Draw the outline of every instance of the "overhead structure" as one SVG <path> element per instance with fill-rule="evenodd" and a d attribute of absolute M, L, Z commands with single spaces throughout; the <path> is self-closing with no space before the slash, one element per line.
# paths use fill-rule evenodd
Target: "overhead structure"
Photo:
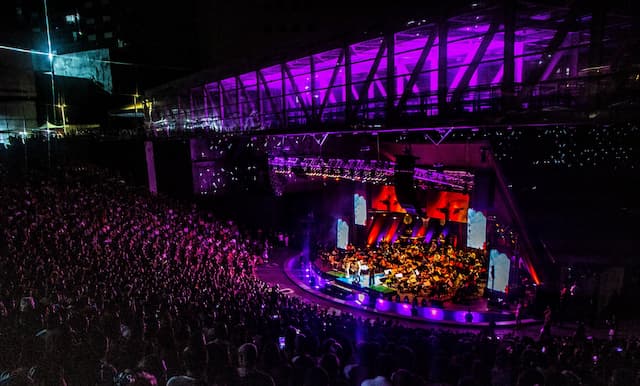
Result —
<path fill-rule="evenodd" d="M 365 41 L 347 43 L 334 49 L 265 66 L 240 74 L 221 70 L 205 72 L 148 91 L 146 97 L 154 102 L 148 125 L 151 130 L 166 131 L 200 130 L 231 133 L 312 134 L 390 130 L 439 130 L 572 124 L 624 118 L 622 108 L 640 87 L 635 79 L 639 36 L 632 17 L 603 6 L 588 7 L 580 2 L 569 2 L 569 7 L 520 1 L 489 1 L 472 4 L 445 17 L 409 21 L 403 31 L 380 31 L 380 35 Z"/>
<path fill-rule="evenodd" d="M 275 173 L 314 177 L 337 178 L 377 184 L 392 183 L 396 165 L 394 161 L 385 161 L 354 159 L 325 159 L 318 157 L 285 157 L 275 156 L 268 159 L 269 166 Z M 445 190 L 470 192 L 473 188 L 474 176 L 471 172 L 452 170 L 446 170 L 440 171 L 415 167 L 413 178 L 417 184 L 425 184 Z"/>

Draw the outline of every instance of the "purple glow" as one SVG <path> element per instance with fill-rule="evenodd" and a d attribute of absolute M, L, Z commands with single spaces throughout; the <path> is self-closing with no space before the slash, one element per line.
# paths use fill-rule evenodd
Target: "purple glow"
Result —
<path fill-rule="evenodd" d="M 455 311 L 453 316 L 455 321 L 461 323 L 467 323 L 465 318 L 467 313 L 467 311 Z M 483 322 L 483 317 L 481 313 L 475 312 L 471 312 L 473 318 L 471 323 L 479 323 Z"/>
<path fill-rule="evenodd" d="M 520 83 L 522 82 L 523 76 L 522 71 L 523 73 L 523 61 L 522 54 L 524 50 L 524 43 L 520 42 L 516 42 L 514 45 L 515 66 L 514 71 L 514 78 L 515 82 Z"/>
<path fill-rule="evenodd" d="M 408 303 L 404 303 L 400 305 L 397 305 L 396 308 L 396 312 L 399 314 L 403 316 L 411 316 L 411 305 L 407 304 Z"/>
<path fill-rule="evenodd" d="M 455 60 L 458 60 L 459 57 L 464 55 L 464 58 L 462 62 L 463 66 L 459 67 L 456 71 L 456 74 L 450 84 L 450 89 L 453 90 L 457 88 L 466 70 L 471 62 L 477 51 L 480 45 L 480 41 L 466 41 L 464 42 L 450 44 L 448 48 L 454 56 Z"/>
<path fill-rule="evenodd" d="M 252 86 L 256 84 L 256 73 L 254 72 L 248 72 L 250 73 L 243 74 L 239 76 L 240 79 L 245 87 L 250 86 Z"/>
<path fill-rule="evenodd" d="M 337 48 L 286 62 L 286 70 L 283 80 L 283 65 L 279 64 L 213 82 L 208 82 L 191 90 L 191 107 L 176 106 L 195 122 L 207 129 L 222 131 L 246 126 L 248 122 L 258 122 L 266 127 L 278 127 L 285 124 L 284 119 L 293 124 L 306 124 L 307 117 L 313 113 L 320 113 L 320 108 L 324 105 L 322 120 L 344 120 L 346 93 L 350 91 L 352 103 L 357 104 L 367 99 L 366 103 L 358 108 L 358 118 L 381 118 L 388 99 L 388 85 L 395 88 L 393 95 L 400 96 L 406 94 L 405 112 L 437 116 L 438 66 L 438 39 L 436 38 L 410 90 L 405 90 L 429 37 L 437 30 L 437 25 L 426 23 L 394 34 L 395 43 L 393 63 L 394 79 L 387 79 L 388 53 L 383 38 L 376 38 L 350 45 L 351 64 L 349 69 L 345 68 L 343 49 Z M 489 28 L 490 14 L 478 15 L 477 23 L 463 22 L 461 17 L 449 19 L 447 71 L 450 92 L 459 88 L 463 76 Z M 548 45 L 556 31 L 552 29 L 518 26 L 514 46 L 514 82 L 521 83 L 532 71 L 538 71 L 541 60 L 540 49 Z M 499 84 L 503 80 L 504 31 L 498 29 L 470 79 L 468 87 L 480 87 Z M 582 30 L 568 34 L 560 50 L 541 62 L 547 64 L 542 78 L 554 78 L 556 67 L 562 63 L 567 53 L 566 48 Z M 472 111 L 485 108 L 490 103 L 477 103 L 496 97 L 495 93 L 471 90 L 461 90 L 463 100 L 465 109 Z M 166 101 L 166 108 L 154 110 L 153 121 L 168 122 L 175 127 L 182 125 L 186 128 L 198 127 L 192 123 L 187 127 L 182 118 L 173 116 L 171 112 L 178 102 Z M 572 76 L 577 63 L 585 61 L 586 50 L 575 50 L 571 63 Z M 363 87 L 380 52 L 382 56 L 367 88 Z M 352 84 L 345 85 L 347 69 L 352 73 Z M 335 75 L 333 86 L 329 87 Z"/>
<path fill-rule="evenodd" d="M 379 299 L 378 299 L 376 303 L 376 310 L 382 312 L 388 312 L 392 310 L 393 303 L 387 300 Z"/>
<path fill-rule="evenodd" d="M 436 308 L 430 307 L 421 307 L 419 313 L 419 315 L 426 319 L 433 320 L 444 320 L 445 314 L 444 315 L 444 310 Z"/>
<path fill-rule="evenodd" d="M 433 229 L 429 229 L 426 234 L 425 239 L 426 242 L 430 242 L 433 238 L 434 234 L 434 230 Z"/>

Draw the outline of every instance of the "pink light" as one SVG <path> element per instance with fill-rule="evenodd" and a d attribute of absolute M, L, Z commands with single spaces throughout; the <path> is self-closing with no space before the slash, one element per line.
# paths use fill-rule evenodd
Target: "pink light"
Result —
<path fill-rule="evenodd" d="M 445 314 L 444 315 L 444 310 L 431 307 L 427 307 L 425 308 L 421 308 L 420 311 L 421 316 L 426 319 L 433 320 L 444 320 Z"/>
<path fill-rule="evenodd" d="M 378 301 L 376 305 L 376 310 L 382 312 L 387 312 L 391 310 L 391 307 L 392 303 L 387 301 L 381 300 L 383 299 L 378 299 Z"/>
<path fill-rule="evenodd" d="M 431 70 L 429 80 L 430 84 L 430 88 L 431 94 L 437 93 L 438 87 L 438 75 L 437 71 L 438 67 L 438 50 L 432 49 L 428 57 L 423 70 Z M 434 44 L 434 48 L 438 46 L 438 40 L 437 38 Z"/>
<path fill-rule="evenodd" d="M 411 310 L 409 304 L 404 303 L 401 307 L 397 307 L 396 311 L 397 311 L 398 314 L 405 316 L 411 316 Z"/>
<path fill-rule="evenodd" d="M 497 84 L 502 81 L 504 70 L 504 64 L 503 66 L 502 64 L 497 73 L 492 80 L 491 84 Z"/>
<path fill-rule="evenodd" d="M 523 78 L 523 63 L 524 59 L 523 59 L 522 55 L 524 51 L 524 43 L 520 42 L 516 42 L 514 46 L 515 63 L 514 74 L 514 79 L 516 83 L 521 83 Z"/>
<path fill-rule="evenodd" d="M 449 47 L 454 55 L 447 55 L 451 58 L 457 56 L 466 52 L 466 55 L 463 61 L 463 66 L 458 68 L 450 86 L 450 89 L 453 90 L 457 88 L 466 70 L 471 62 L 477 51 L 480 45 L 480 42 L 471 41 L 473 42 L 463 42 L 450 44 Z"/>

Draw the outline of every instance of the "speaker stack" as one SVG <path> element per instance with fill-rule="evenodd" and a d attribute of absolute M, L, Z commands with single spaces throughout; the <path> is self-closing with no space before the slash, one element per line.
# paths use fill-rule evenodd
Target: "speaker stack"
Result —
<path fill-rule="evenodd" d="M 403 154 L 401 155 L 396 155 L 396 161 L 394 173 L 394 182 L 398 203 L 411 215 L 417 215 L 421 217 L 425 217 L 422 206 L 417 197 L 417 194 L 414 183 L 415 165 L 416 157 L 411 155 Z"/>

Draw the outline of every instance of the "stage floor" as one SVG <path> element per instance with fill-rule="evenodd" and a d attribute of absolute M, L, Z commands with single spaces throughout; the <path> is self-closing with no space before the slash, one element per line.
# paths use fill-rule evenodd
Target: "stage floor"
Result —
<path fill-rule="evenodd" d="M 385 274 L 377 274 L 374 278 L 374 285 L 369 288 L 369 275 L 361 275 L 360 280 L 354 282 L 355 274 L 347 279 L 344 272 L 334 271 L 325 272 L 311 263 L 307 263 L 301 266 L 300 258 L 293 257 L 284 262 L 283 267 L 286 274 L 296 285 L 306 291 L 322 297 L 335 303 L 340 304 L 356 309 L 365 310 L 374 314 L 425 322 L 472 328 L 486 326 L 492 321 L 504 328 L 515 325 L 515 315 L 510 309 L 492 309 L 488 307 L 488 299 L 481 297 L 474 299 L 466 304 L 456 304 L 452 302 L 433 302 L 428 306 L 415 305 L 405 302 L 396 300 L 396 291 L 381 284 L 381 279 Z M 523 324 L 539 323 L 539 321 L 531 319 L 522 321 Z"/>
<path fill-rule="evenodd" d="M 365 289 L 369 288 L 378 292 L 382 294 L 394 294 L 397 292 L 395 290 L 384 285 L 383 282 L 385 275 L 384 273 L 374 274 L 373 282 L 370 281 L 371 278 L 369 274 L 365 274 L 360 276 L 359 281 L 355 275 L 348 277 L 342 277 L 336 276 L 336 280 L 342 283 L 349 285 L 358 285 L 362 288 Z"/>
<path fill-rule="evenodd" d="M 363 319 L 378 318 L 385 320 L 393 320 L 398 325 L 408 328 L 434 328 L 464 332 L 475 332 L 489 323 L 483 322 L 462 323 L 442 321 L 435 321 L 417 317 L 404 317 L 396 314 L 379 312 L 356 304 L 328 296 L 308 283 L 309 278 L 303 268 L 296 266 L 289 266 L 292 257 L 298 257 L 301 253 L 285 248 L 275 248 L 268 263 L 257 266 L 257 276 L 263 281 L 272 285 L 278 285 L 280 291 L 309 303 L 320 307 L 338 315 L 345 311 L 354 317 Z M 496 335 L 504 337 L 512 335 L 517 336 L 526 336 L 536 340 L 539 335 L 542 320 L 532 319 L 522 319 L 522 328 L 515 330 L 515 320 L 497 322 Z M 552 331 L 554 335 L 565 336 L 573 336 L 576 328 L 576 323 L 568 323 L 561 325 L 554 325 Z M 604 339 L 608 337 L 608 329 L 586 326 L 588 336 L 600 337 Z M 472 311 L 482 312 L 488 310 L 486 299 L 480 299 L 477 304 L 471 304 Z M 459 305 L 445 303 L 446 309 L 464 309 Z"/>

